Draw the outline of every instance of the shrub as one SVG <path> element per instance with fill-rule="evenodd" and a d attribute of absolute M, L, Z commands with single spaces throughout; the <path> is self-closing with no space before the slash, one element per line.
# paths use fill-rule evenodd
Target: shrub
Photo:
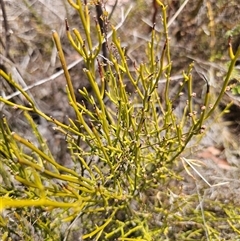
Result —
<path fill-rule="evenodd" d="M 192 90 L 193 81 L 192 74 L 193 62 L 183 73 L 183 80 L 174 93 L 171 79 L 172 63 L 167 24 L 166 7 L 163 3 L 157 1 L 161 8 L 162 20 L 162 31 L 158 33 L 153 25 L 150 41 L 146 45 L 146 61 L 141 63 L 133 63 L 129 61 L 118 37 L 118 28 L 113 27 L 109 36 L 100 26 L 99 22 L 107 24 L 107 11 L 103 14 L 95 26 L 91 24 L 92 18 L 88 9 L 99 3 L 83 4 L 79 1 L 73 2 L 69 0 L 70 5 L 78 11 L 80 21 L 84 28 L 84 33 L 80 33 L 77 29 L 70 30 L 66 19 L 66 31 L 70 44 L 83 59 L 85 66 L 83 70 L 84 75 L 91 85 L 91 92 L 84 88 L 75 93 L 58 34 L 54 30 L 52 34 L 67 82 L 66 90 L 70 108 L 74 110 L 75 118 L 69 118 L 68 123 L 62 122 L 42 112 L 36 105 L 34 99 L 5 72 L 0 69 L 0 74 L 8 83 L 19 91 L 29 104 L 25 106 L 0 97 L 0 102 L 23 111 L 28 125 L 35 137 L 34 142 L 12 130 L 6 117 L 1 118 L 0 147 L 2 184 L 0 201 L 2 213 L 0 221 L 4 241 L 9 237 L 16 240 L 77 240 L 115 240 L 187 240 L 207 238 L 213 240 L 220 236 L 220 230 L 210 224 L 216 220 L 211 210 L 196 209 L 199 195 L 184 195 L 179 186 L 184 176 L 179 173 L 180 156 L 192 141 L 191 146 L 201 138 L 206 128 L 204 123 L 217 107 L 228 83 L 240 50 L 234 55 L 229 44 L 231 63 L 220 93 L 213 104 L 209 102 L 210 88 L 206 79 L 207 89 L 200 105 L 195 100 L 195 94 Z M 65 137 L 66 145 L 70 154 L 69 166 L 60 165 L 52 154 L 32 117 L 33 112 L 52 124 L 55 130 Z M 174 104 L 178 101 L 184 101 L 184 107 L 182 111 L 174 109 Z M 101 57 L 100 52 L 106 42 L 108 56 Z M 164 79 L 164 89 L 160 91 L 158 87 L 160 78 Z M 78 103 L 76 95 L 81 95 L 85 100 Z M 94 34 L 97 34 L 97 45 L 93 46 L 95 41 Z M 225 205 L 219 204 L 225 211 Z M 211 200 L 208 205 L 213 205 Z"/>

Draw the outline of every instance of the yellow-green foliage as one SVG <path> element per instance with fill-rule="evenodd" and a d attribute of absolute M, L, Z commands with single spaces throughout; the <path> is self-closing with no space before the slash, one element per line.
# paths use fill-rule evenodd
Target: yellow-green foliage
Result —
<path fill-rule="evenodd" d="M 66 79 L 69 105 L 75 112 L 75 118 L 69 120 L 68 124 L 63 123 L 39 110 L 34 101 L 8 74 L 0 69 L 0 75 L 20 92 L 29 103 L 28 107 L 0 98 L 1 103 L 23 110 L 28 124 L 36 138 L 37 143 L 32 143 L 25 137 L 20 135 L 9 127 L 7 118 L 1 117 L 0 141 L 1 171 L 0 210 L 1 208 L 0 224 L 4 241 L 13 236 L 19 240 L 74 240 L 72 233 L 76 232 L 80 240 L 133 240 L 206 240 L 206 236 L 212 240 L 219 240 L 220 232 L 216 227 L 211 227 L 211 222 L 217 221 L 211 211 L 206 212 L 205 221 L 200 210 L 195 210 L 193 206 L 198 200 L 196 196 L 175 195 L 176 188 L 171 184 L 183 178 L 174 171 L 179 156 L 185 149 L 194 136 L 204 133 L 204 122 L 213 112 L 223 95 L 240 50 L 235 55 L 231 54 L 232 60 L 220 94 L 210 110 L 208 104 L 209 86 L 201 105 L 196 105 L 192 88 L 192 63 L 183 74 L 184 81 L 175 95 L 170 97 L 172 63 L 167 24 L 166 6 L 160 2 L 163 30 L 158 34 L 153 28 L 150 42 L 146 44 L 146 63 L 135 63 L 133 72 L 118 35 L 118 31 L 113 25 L 111 35 L 108 40 L 102 34 L 98 22 L 94 28 L 91 24 L 92 19 L 89 10 L 95 2 L 85 5 L 79 0 L 75 3 L 69 0 L 70 5 L 79 13 L 80 21 L 84 28 L 84 34 L 75 29 L 70 32 L 67 21 L 67 34 L 70 44 L 83 58 L 85 65 L 83 71 L 92 88 L 91 94 L 84 88 L 77 94 L 83 96 L 86 104 L 78 103 L 57 31 L 52 33 Z M 61 166 L 54 158 L 45 141 L 31 117 L 32 111 L 54 125 L 55 130 L 65 137 L 67 147 L 71 156 L 70 167 Z M 183 88 L 187 89 L 186 105 L 180 117 L 173 111 L 173 100 L 177 101 L 181 95 Z M 108 41 L 108 60 L 104 64 L 99 55 L 102 43 Z M 162 98 L 159 94 L 158 82 L 161 77 L 166 80 Z M 93 38 L 96 40 L 91 32 L 97 33 L 98 44 L 93 47 Z M 239 233 L 233 221 L 228 223 Z M 127 93 L 126 82 L 132 91 Z M 233 211 L 227 211 L 227 215 L 231 216 Z"/>

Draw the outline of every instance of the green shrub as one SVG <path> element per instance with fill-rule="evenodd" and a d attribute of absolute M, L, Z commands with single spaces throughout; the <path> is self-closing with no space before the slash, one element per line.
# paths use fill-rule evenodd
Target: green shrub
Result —
<path fill-rule="evenodd" d="M 78 93 L 74 90 L 57 31 L 52 33 L 66 79 L 66 87 L 69 107 L 74 110 L 75 118 L 69 119 L 67 123 L 62 123 L 52 116 L 47 115 L 37 108 L 34 100 L 4 71 L 0 69 L 0 74 L 8 83 L 16 88 L 29 103 L 29 107 L 0 98 L 0 102 L 23 111 L 27 122 L 35 137 L 36 143 L 13 131 L 9 125 L 6 117 L 1 117 L 0 141 L 1 169 L 2 182 L 0 204 L 1 214 L 0 218 L 3 240 L 34 240 L 77 240 L 115 240 L 206 240 L 219 240 L 221 232 L 216 226 L 210 225 L 217 220 L 209 209 L 204 219 L 203 210 L 194 209 L 199 200 L 197 195 L 184 195 L 178 186 L 183 177 L 178 171 L 181 153 L 187 148 L 190 141 L 197 142 L 202 136 L 206 128 L 204 124 L 216 108 L 227 86 L 236 61 L 240 52 L 240 48 L 235 55 L 231 54 L 232 60 L 220 94 L 214 103 L 209 103 L 209 83 L 201 104 L 197 104 L 194 99 L 195 95 L 192 90 L 193 81 L 191 73 L 194 64 L 191 64 L 183 74 L 183 81 L 174 94 L 171 90 L 173 86 L 171 80 L 172 63 L 167 24 L 166 7 L 158 0 L 162 16 L 162 29 L 159 34 L 153 27 L 150 42 L 146 44 L 146 61 L 142 63 L 130 63 L 118 37 L 118 29 L 112 27 L 111 37 L 102 32 L 98 21 L 94 27 L 91 23 L 92 17 L 89 12 L 90 5 L 85 5 L 78 1 L 74 3 L 69 0 L 70 5 L 79 13 L 80 21 L 84 28 L 84 33 L 80 33 L 77 29 L 70 31 L 66 20 L 67 35 L 71 46 L 82 56 L 85 66 L 83 73 L 91 85 L 92 93 L 83 88 Z M 65 137 L 66 144 L 71 158 L 69 167 L 59 164 L 52 154 L 32 117 L 33 112 L 52 124 L 54 129 Z M 185 100 L 185 107 L 179 116 L 173 106 L 175 102 Z M 107 42 L 108 58 L 103 60 L 99 54 L 105 41 Z M 157 85 L 161 77 L 166 80 L 161 95 Z M 81 103 L 77 101 L 76 95 L 81 95 L 85 100 Z M 97 46 L 93 46 L 96 32 L 98 37 Z M 225 210 L 225 206 L 218 204 Z M 233 212 L 229 216 L 237 214 Z"/>

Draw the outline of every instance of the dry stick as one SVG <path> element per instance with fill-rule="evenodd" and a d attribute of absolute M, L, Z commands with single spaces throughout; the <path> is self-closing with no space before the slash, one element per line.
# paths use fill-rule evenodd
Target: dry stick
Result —
<path fill-rule="evenodd" d="M 179 15 L 182 11 L 184 7 L 185 7 L 189 0 L 185 0 L 178 10 L 170 20 L 169 22 L 168 20 L 167 27 L 169 28 L 174 21 Z"/>
<path fill-rule="evenodd" d="M 59 71 L 48 78 L 47 78 L 40 80 L 33 84 L 28 86 L 29 87 L 23 88 L 23 91 L 26 91 L 43 84 L 47 82 L 51 81 L 62 75 L 64 72 L 65 71 L 61 70 Z M 131 4 L 127 11 L 124 17 L 120 23 L 116 26 L 116 30 L 120 28 L 124 23 L 133 6 Z M 81 56 L 79 59 L 73 62 L 69 65 L 67 67 L 68 71 L 69 70 L 75 66 L 79 63 L 83 61 L 83 59 Z M 3 97 L 7 100 L 8 100 L 14 97 L 19 95 L 20 93 L 20 91 L 17 91 L 12 94 L 5 97 Z M 111 31 L 107 36 L 106 38 L 109 39 L 112 35 L 113 31 Z M 98 44 L 96 44 L 93 48 L 94 51 L 98 46 Z"/>
<path fill-rule="evenodd" d="M 5 31 L 5 55 L 6 57 L 10 57 L 9 55 L 9 51 L 10 37 L 9 28 L 8 24 L 6 11 L 5 9 L 5 5 L 3 0 L 0 0 L 1 10 L 2 8 L 3 19 L 3 23 Z"/>
<path fill-rule="evenodd" d="M 151 25 L 153 25 L 153 26 L 149 26 L 149 31 L 150 33 L 153 29 L 154 24 L 155 26 L 156 21 L 156 17 L 158 12 L 158 6 L 159 8 L 157 1 L 155 0 L 153 0 L 152 4 L 153 6 L 154 12 L 152 17 L 152 21 Z"/>
<path fill-rule="evenodd" d="M 142 20 L 148 25 L 149 25 L 150 29 L 150 31 L 152 30 L 152 26 L 156 21 L 156 20 L 158 9 L 156 3 L 157 5 L 157 0 L 153 0 L 153 5 L 154 11 L 152 19 L 152 22 L 151 22 L 147 19 L 143 18 Z M 168 21 L 167 26 L 169 28 L 182 11 L 188 2 L 190 0 L 185 0 L 183 3 L 171 19 Z M 155 26 L 155 30 L 158 32 L 160 32 L 160 30 L 158 30 Z"/>
<path fill-rule="evenodd" d="M 100 1 L 98 1 L 96 5 L 97 20 L 100 26 L 101 32 L 104 37 L 106 37 L 106 24 L 104 22 L 104 18 L 103 13 L 102 6 Z M 104 66 L 105 71 L 107 66 L 107 62 L 106 60 L 108 56 L 107 55 L 107 39 L 105 39 L 105 40 L 102 44 L 102 51 L 103 57 L 104 55 L 103 61 L 105 65 Z"/>

